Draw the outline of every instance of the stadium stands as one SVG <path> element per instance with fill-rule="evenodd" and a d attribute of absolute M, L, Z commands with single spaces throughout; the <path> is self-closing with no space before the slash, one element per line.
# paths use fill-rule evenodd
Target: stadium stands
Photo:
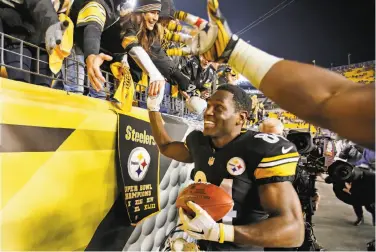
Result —
<path fill-rule="evenodd" d="M 370 61 L 366 62 L 360 63 L 350 65 L 337 67 L 329 69 L 340 74 L 344 76 L 348 79 L 357 83 L 366 84 L 370 84 L 375 83 L 375 61 Z"/>

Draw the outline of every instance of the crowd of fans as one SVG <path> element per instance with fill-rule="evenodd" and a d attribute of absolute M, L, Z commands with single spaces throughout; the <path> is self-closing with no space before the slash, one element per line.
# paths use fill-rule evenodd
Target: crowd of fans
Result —
<path fill-rule="evenodd" d="M 73 1 L 69 0 L 29 0 L 22 2 L 12 1 L 0 1 L 0 30 L 2 34 L 1 59 L 1 76 L 11 79 L 89 96 L 114 102 L 123 107 L 127 103 L 124 99 L 128 91 L 123 83 L 129 81 L 128 74 L 136 87 L 135 101 L 130 103 L 137 106 L 145 106 L 146 89 L 151 82 L 166 81 L 165 95 L 170 97 L 174 104 L 165 107 L 163 112 L 174 112 L 180 114 L 192 96 L 206 100 L 218 85 L 225 83 L 235 84 L 238 74 L 227 65 L 208 62 L 202 57 L 192 55 L 186 46 L 192 37 L 206 21 L 183 11 L 176 11 L 171 0 L 139 0 L 134 7 L 134 1 L 114 0 Z"/>
<path fill-rule="evenodd" d="M 366 84 L 370 84 L 375 83 L 375 61 L 370 61 L 368 62 L 367 62 L 355 64 L 344 66 L 339 67 L 331 68 L 332 71 L 336 72 L 357 83 Z"/>
<path fill-rule="evenodd" d="M 217 87 L 224 83 L 235 84 L 240 75 L 227 65 L 209 62 L 202 57 L 192 55 L 187 45 L 194 34 L 204 25 L 206 21 L 183 11 L 176 11 L 170 0 L 163 0 L 161 7 L 156 0 L 139 0 L 137 6 L 131 6 L 134 1 L 114 0 L 73 1 L 69 0 L 28 0 L 23 2 L 13 0 L 9 1 L 0 1 L 0 32 L 3 34 L 1 38 L 1 76 L 11 79 L 85 95 L 114 102 L 124 107 L 127 91 L 123 84 L 128 80 L 125 76 L 131 76 L 137 93 L 131 97 L 131 104 L 135 106 L 146 107 L 145 100 L 148 84 L 157 81 L 166 81 L 164 112 L 181 116 L 189 114 L 187 109 L 191 97 L 198 97 L 205 101 Z M 279 118 L 287 128 L 308 128 L 309 124 L 286 112 L 267 112 L 255 95 L 249 98 L 254 102 L 248 124 L 257 124 L 268 117 Z M 364 63 L 331 69 L 356 82 L 368 84 L 375 81 L 374 61 Z"/>

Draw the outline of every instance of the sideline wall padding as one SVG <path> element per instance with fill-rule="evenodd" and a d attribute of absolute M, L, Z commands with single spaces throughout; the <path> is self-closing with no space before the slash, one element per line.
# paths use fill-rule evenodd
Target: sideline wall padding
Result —
<path fill-rule="evenodd" d="M 79 95 L 0 78 L 0 191 L 0 234 L 0 250 L 112 250 L 157 249 L 160 236 L 164 236 L 176 222 L 176 210 L 174 205 L 179 187 L 188 177 L 193 165 L 184 165 L 161 156 L 160 162 L 160 184 L 161 212 L 145 220 L 136 227 L 131 227 L 127 221 L 122 192 L 123 185 L 119 182 L 117 167 L 116 145 L 117 129 L 117 116 L 111 103 Z M 182 119 L 165 116 L 166 128 L 174 139 L 181 140 L 195 127 L 189 126 Z M 148 122 L 147 110 L 134 108 L 126 115 Z"/>

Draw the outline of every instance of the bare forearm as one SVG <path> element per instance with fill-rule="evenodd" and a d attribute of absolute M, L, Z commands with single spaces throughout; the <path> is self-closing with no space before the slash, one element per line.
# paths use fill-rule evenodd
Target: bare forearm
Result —
<path fill-rule="evenodd" d="M 298 247 L 301 245 L 304 238 L 304 226 L 302 217 L 297 219 L 295 218 L 287 218 L 283 216 L 278 216 L 259 222 L 259 223 L 246 226 L 234 226 L 234 233 L 235 243 L 244 244 L 250 244 L 254 246 L 267 247 L 283 247 L 287 248 Z"/>
<path fill-rule="evenodd" d="M 177 142 L 172 140 L 165 129 L 163 123 L 162 117 L 159 112 L 155 112 L 149 111 L 149 115 L 152 132 L 154 139 L 158 146 L 161 153 L 167 157 L 176 160 L 180 162 L 191 163 L 192 159 L 187 148 L 186 148 L 182 142 Z"/>
<path fill-rule="evenodd" d="M 365 86 L 361 86 L 346 79 L 342 76 L 321 68 L 289 61 L 281 61 L 274 65 L 262 80 L 260 87 L 264 94 L 278 104 L 284 109 L 291 112 L 301 118 L 316 125 L 328 128 L 338 133 L 342 136 L 373 149 L 374 148 L 375 110 L 375 87 L 371 85 Z"/>
<path fill-rule="evenodd" d="M 375 111 L 374 107 L 375 97 L 375 85 L 362 86 L 351 81 L 336 73 L 314 66 L 291 61 L 283 60 L 260 50 L 248 44 L 240 39 L 236 44 L 232 52 L 229 60 L 229 64 L 251 81 L 254 86 L 262 91 L 269 98 L 279 105 L 284 109 L 293 113 L 299 117 L 318 126 L 322 126 L 338 133 L 342 136 L 374 150 L 374 145 Z"/>
<path fill-rule="evenodd" d="M 165 129 L 163 124 L 163 120 L 161 114 L 158 112 L 153 112 L 149 111 L 150 125 L 151 123 L 152 133 L 154 138 L 157 144 L 160 148 L 167 144 L 171 143 L 173 141 L 172 140 Z"/>

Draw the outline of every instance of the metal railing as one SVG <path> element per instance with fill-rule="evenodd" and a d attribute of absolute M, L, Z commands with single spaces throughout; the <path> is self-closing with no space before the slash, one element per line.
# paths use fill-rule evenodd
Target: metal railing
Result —
<path fill-rule="evenodd" d="M 103 84 L 103 89 L 100 93 L 96 92 L 92 88 L 86 73 L 86 67 L 81 54 L 77 55 L 74 50 L 63 62 L 62 68 L 57 74 L 53 74 L 49 68 L 48 55 L 45 49 L 15 37 L 0 32 L 0 66 L 5 68 L 8 74 L 7 78 L 53 88 L 65 90 L 67 94 L 72 93 L 81 93 L 86 95 L 90 95 L 90 89 L 94 97 L 99 97 L 113 102 L 112 96 L 117 89 L 118 81 L 110 71 L 109 65 L 102 65 L 102 74 L 106 80 Z M 184 100 L 165 94 L 161 108 L 161 112 L 192 120 L 200 120 L 199 116 L 189 113 L 186 107 Z M 137 102 L 139 107 L 146 107 L 147 87 L 143 85 L 135 83 L 135 87 L 134 102 Z"/>

